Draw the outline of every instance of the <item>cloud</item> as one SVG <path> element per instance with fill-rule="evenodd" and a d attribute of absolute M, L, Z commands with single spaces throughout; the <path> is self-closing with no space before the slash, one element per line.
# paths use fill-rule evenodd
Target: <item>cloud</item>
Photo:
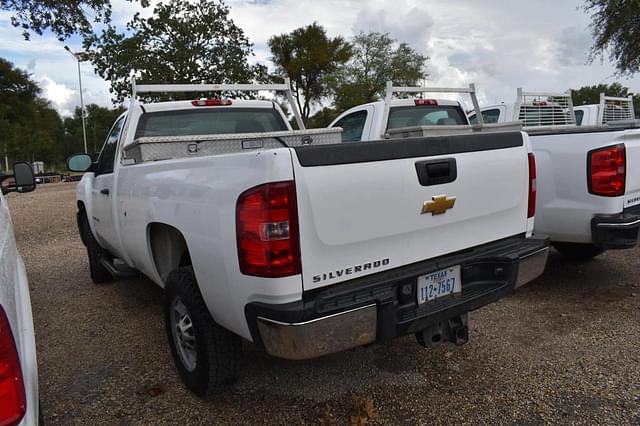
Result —
<path fill-rule="evenodd" d="M 39 78 L 39 84 L 43 91 L 44 96 L 54 104 L 58 110 L 65 110 L 65 108 L 72 95 L 76 92 L 63 84 L 57 83 L 46 75 Z"/>
<path fill-rule="evenodd" d="M 591 45 L 589 18 L 580 7 L 582 2 L 578 0 L 539 0 L 535 1 L 519 0 L 497 3 L 491 0 L 392 0 L 228 0 L 231 17 L 255 45 L 255 61 L 268 63 L 270 55 L 267 42 L 270 37 L 316 22 L 324 26 L 330 36 L 351 37 L 359 31 L 389 32 L 392 37 L 429 56 L 427 84 L 431 86 L 466 86 L 472 82 L 477 83 L 480 101 L 485 104 L 514 100 L 517 86 L 532 90 L 554 91 L 591 84 L 614 82 L 614 67 L 606 61 L 602 63 L 585 64 L 586 53 Z M 52 36 L 33 37 L 31 42 L 23 41 L 20 30 L 9 25 L 9 14 L 3 11 L 0 15 L 0 56 L 7 58 L 23 69 L 28 69 L 35 79 L 47 83 L 45 94 L 61 112 L 72 111 L 79 102 L 76 61 L 62 49 L 63 45 Z M 82 63 L 82 72 L 85 103 L 95 102 L 106 106 L 111 105 L 107 82 L 96 76 L 90 64 Z M 135 12 L 141 10 L 138 3 L 125 0 L 113 0 L 114 21 L 119 24 L 129 21 Z M 640 91 L 640 77 L 620 81 L 635 92 Z M 148 17 L 158 0 L 153 0 L 151 7 L 141 12 Z M 69 45 L 79 48 L 79 40 L 71 39 Z"/>
<path fill-rule="evenodd" d="M 425 52 L 430 36 L 431 30 L 434 24 L 433 19 L 423 7 L 419 6 L 410 6 L 409 2 L 398 0 L 391 5 L 387 4 L 384 8 L 376 9 L 363 8 L 358 14 L 353 25 L 354 32 L 362 31 L 367 32 L 373 31 L 383 33 L 388 33 L 400 42 L 406 42 L 420 52 Z"/>
<path fill-rule="evenodd" d="M 556 57 L 559 64 L 565 66 L 577 66 L 584 65 L 587 60 L 589 50 L 592 43 L 591 34 L 573 25 L 572 27 L 564 28 L 556 38 Z"/>

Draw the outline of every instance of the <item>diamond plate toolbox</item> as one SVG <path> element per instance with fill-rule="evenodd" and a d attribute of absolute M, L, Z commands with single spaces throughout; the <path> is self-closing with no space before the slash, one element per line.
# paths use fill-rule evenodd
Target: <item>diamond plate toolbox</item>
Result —
<path fill-rule="evenodd" d="M 245 152 L 252 150 L 260 150 L 309 145 L 318 145 L 337 144 L 341 143 L 341 128 L 324 128 L 303 130 L 256 133 L 208 135 L 145 137 L 136 138 L 134 142 L 124 147 L 123 158 L 123 164 L 132 164 L 144 162 L 193 157 L 198 157 Z"/>

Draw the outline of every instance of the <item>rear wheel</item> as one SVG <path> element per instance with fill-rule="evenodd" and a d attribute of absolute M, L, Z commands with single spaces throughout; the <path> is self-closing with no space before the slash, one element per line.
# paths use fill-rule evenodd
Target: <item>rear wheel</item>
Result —
<path fill-rule="evenodd" d="M 199 397 L 206 398 L 225 388 L 236 379 L 242 350 L 240 338 L 222 327 L 215 323 L 199 291 L 192 267 L 180 267 L 169 274 L 165 291 L 165 301 L 164 312 L 166 332 L 176 367 L 185 385 Z"/>
<path fill-rule="evenodd" d="M 569 259 L 576 260 L 588 260 L 603 253 L 606 250 L 592 244 L 574 243 L 555 242 L 551 244 L 561 255 Z"/>
<path fill-rule="evenodd" d="M 110 256 L 96 241 L 90 228 L 86 214 L 81 213 L 80 222 L 81 231 L 83 235 L 83 241 L 86 245 L 91 279 L 94 283 L 99 284 L 107 283 L 113 281 L 113 277 L 107 269 L 101 264 L 100 260 L 103 258 L 107 258 Z"/>

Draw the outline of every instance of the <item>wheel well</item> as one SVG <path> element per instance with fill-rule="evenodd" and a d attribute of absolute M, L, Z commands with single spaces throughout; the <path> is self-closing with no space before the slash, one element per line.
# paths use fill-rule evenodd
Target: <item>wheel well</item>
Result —
<path fill-rule="evenodd" d="M 149 242 L 155 267 L 162 280 L 165 281 L 170 272 L 179 267 L 191 265 L 191 260 L 185 238 L 179 230 L 172 226 L 161 223 L 151 223 L 148 227 L 148 234 Z"/>
<path fill-rule="evenodd" d="M 86 231 L 91 232 L 89 225 L 88 218 L 86 213 L 86 209 L 84 204 L 81 200 L 77 202 L 78 211 L 76 215 L 77 225 L 79 231 L 80 237 L 84 245 L 88 247 L 89 241 L 89 236 Z M 86 226 L 83 226 L 82 220 L 86 220 Z"/>

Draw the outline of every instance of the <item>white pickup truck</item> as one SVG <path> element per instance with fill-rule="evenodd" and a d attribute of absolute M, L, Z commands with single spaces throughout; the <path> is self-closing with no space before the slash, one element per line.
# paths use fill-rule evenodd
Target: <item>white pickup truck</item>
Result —
<path fill-rule="evenodd" d="M 26 162 L 16 162 L 13 166 L 13 175 L 0 175 L 1 192 L 0 197 L 0 425 L 11 425 L 30 426 L 39 424 L 42 420 L 39 414 L 38 381 L 35 337 L 27 276 L 24 264 L 17 250 L 10 213 L 4 194 L 11 192 L 23 193 L 33 191 L 36 187 L 34 174 L 31 165 Z"/>
<path fill-rule="evenodd" d="M 529 135 L 536 158 L 538 174 L 537 187 L 536 231 L 548 235 L 555 248 L 563 255 L 577 259 L 589 259 L 609 249 L 631 248 L 637 246 L 640 223 L 640 123 L 633 120 L 613 121 L 602 124 L 577 126 L 575 112 L 570 95 L 566 93 L 525 92 L 518 88 L 517 102 L 510 104 L 501 104 L 482 108 L 480 115 L 474 112 L 469 117 L 473 123 L 480 117 L 486 123 L 501 123 L 512 120 L 520 120 Z M 607 115 L 606 108 L 599 112 Z"/>
<path fill-rule="evenodd" d="M 137 270 L 165 289 L 166 331 L 176 366 L 184 382 L 196 395 L 207 396 L 236 377 L 242 337 L 265 348 L 269 354 L 286 359 L 307 359 L 412 333 L 424 347 L 445 341 L 461 344 L 468 340 L 467 313 L 497 300 L 543 273 L 548 251 L 547 239 L 532 237 L 535 189 L 535 165 L 525 133 L 480 134 L 354 144 L 340 143 L 340 129 L 292 130 L 277 103 L 263 100 L 208 99 L 141 104 L 135 101 L 135 92 L 129 110 L 116 121 L 95 164 L 82 153 L 67 160 L 70 170 L 86 171 L 77 188 L 78 222 L 83 242 L 87 245 L 91 276 L 97 283 Z M 136 92 L 208 92 L 224 90 L 281 90 L 290 98 L 289 85 L 139 85 Z"/>
<path fill-rule="evenodd" d="M 631 120 L 635 120 L 635 114 L 633 100 L 633 96 L 623 97 L 616 97 L 606 96 L 603 92 L 600 95 L 600 102 L 596 104 L 583 105 L 574 107 L 575 119 L 578 126 L 582 125 L 587 126 L 593 126 L 610 124 L 619 125 L 621 121 Z"/>

